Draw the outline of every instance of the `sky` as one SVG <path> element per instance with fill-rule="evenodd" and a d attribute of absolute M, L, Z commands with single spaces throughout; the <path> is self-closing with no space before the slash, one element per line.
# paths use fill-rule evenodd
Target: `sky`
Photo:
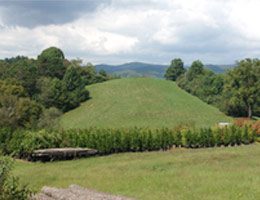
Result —
<path fill-rule="evenodd" d="M 68 59 L 79 58 L 85 62 L 115 64 L 136 61 L 165 64 L 169 63 L 174 58 L 181 57 L 186 65 L 198 59 L 207 64 L 232 64 L 236 61 L 247 57 L 254 58 L 260 57 L 260 0 L 254 0 L 73 0 L 36 0 L 32 1 L 24 0 L 0 0 L 0 59 L 22 55 L 30 57 L 37 57 L 43 49 L 53 46 L 61 48 Z"/>

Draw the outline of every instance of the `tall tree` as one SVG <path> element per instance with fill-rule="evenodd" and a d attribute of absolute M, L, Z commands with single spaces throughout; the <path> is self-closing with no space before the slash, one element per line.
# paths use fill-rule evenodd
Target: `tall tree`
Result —
<path fill-rule="evenodd" d="M 176 81 L 179 76 L 185 73 L 186 70 L 185 70 L 183 61 L 179 58 L 175 58 L 175 59 L 171 61 L 170 67 L 166 70 L 165 77 L 168 80 Z"/>
<path fill-rule="evenodd" d="M 242 115 L 240 114 L 247 113 L 248 118 L 252 118 L 254 111 L 259 109 L 258 107 L 260 104 L 260 78 L 259 80 L 260 74 L 260 60 L 256 59 L 245 59 L 240 61 L 234 69 L 228 72 L 225 83 L 224 91 L 225 105 L 228 107 L 232 108 L 237 111 L 240 110 L 235 108 L 244 109 L 239 113 L 235 113 L 238 115 Z M 229 112 L 233 112 L 230 109 Z"/>
<path fill-rule="evenodd" d="M 51 47 L 44 50 L 43 51 L 38 57 L 38 68 L 40 75 L 44 76 L 55 77 L 61 79 L 62 79 L 64 74 L 66 70 L 65 64 L 65 58 L 63 52 L 59 49 L 55 47 Z"/>
<path fill-rule="evenodd" d="M 197 61 L 193 61 L 193 62 L 187 73 L 187 78 L 188 80 L 192 80 L 197 76 L 203 74 L 204 70 L 204 66 L 202 62 L 199 60 L 195 60 Z"/>

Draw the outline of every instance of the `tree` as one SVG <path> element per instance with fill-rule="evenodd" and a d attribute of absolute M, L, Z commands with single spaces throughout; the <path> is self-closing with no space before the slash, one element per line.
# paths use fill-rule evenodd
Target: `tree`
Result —
<path fill-rule="evenodd" d="M 29 96 L 34 96 L 32 95 L 36 93 L 36 82 L 38 77 L 37 76 L 37 71 L 36 60 L 25 57 L 17 56 L 18 57 L 7 59 L 5 59 L 4 72 L 0 78 L 5 79 L 10 79 L 14 80 L 15 78 L 16 82 L 18 82 L 25 88 L 26 92 Z"/>
<path fill-rule="evenodd" d="M 26 96 L 26 92 L 23 86 L 16 81 L 18 80 L 12 79 L 8 79 L 4 80 L 0 80 L 0 95 L 13 95 L 19 97 L 24 97 Z"/>
<path fill-rule="evenodd" d="M 66 69 L 64 62 L 65 62 L 65 58 L 63 52 L 59 49 L 55 47 L 51 47 L 46 49 L 38 56 L 38 66 L 39 74 L 43 76 L 55 77 L 61 79 L 62 79 Z"/>
<path fill-rule="evenodd" d="M 224 82 L 223 75 L 215 74 L 211 71 L 205 69 L 202 74 L 199 74 L 195 76 L 190 80 L 188 78 L 187 72 L 183 75 L 180 76 L 177 81 L 178 86 L 190 93 L 198 97 L 205 102 L 209 104 L 215 104 L 213 105 L 218 106 L 220 105 L 221 95 L 223 90 L 223 86 Z"/>
<path fill-rule="evenodd" d="M 42 105 L 39 104 L 35 101 L 31 100 L 28 98 L 19 98 L 16 104 L 16 114 L 18 117 L 18 126 L 22 127 L 31 128 L 35 128 L 42 112 Z"/>
<path fill-rule="evenodd" d="M 53 107 L 61 108 L 62 106 L 62 102 L 59 100 L 63 92 L 64 94 L 63 88 L 63 84 L 62 80 L 56 79 L 58 78 L 43 77 L 39 79 L 37 83 L 37 89 L 39 90 L 39 94 L 37 96 L 37 100 L 47 108 Z"/>
<path fill-rule="evenodd" d="M 80 102 L 85 101 L 89 96 L 89 92 L 85 88 L 85 84 L 80 74 L 80 68 L 70 66 L 67 69 L 62 80 L 56 78 L 44 77 L 38 80 L 38 87 L 40 92 L 37 98 L 39 102 L 41 102 L 46 108 L 55 107 L 65 112 L 70 110 L 80 105 Z"/>
<path fill-rule="evenodd" d="M 81 76 L 81 71 L 79 67 L 70 66 L 66 71 L 63 78 L 63 81 L 68 91 L 72 91 L 78 88 L 79 89 L 84 89 L 85 85 L 85 84 Z"/>
<path fill-rule="evenodd" d="M 172 59 L 170 67 L 167 69 L 165 75 L 164 75 L 167 80 L 169 80 L 176 81 L 178 77 L 185 73 L 186 70 L 185 70 L 183 61 L 179 58 L 177 58 L 173 60 Z"/>
<path fill-rule="evenodd" d="M 22 127 L 31 128 L 35 127 L 40 116 L 42 111 L 42 106 L 28 98 L 19 98 L 15 96 L 11 95 L 0 95 L 0 126 L 6 126 L 14 128 Z"/>
<path fill-rule="evenodd" d="M 196 76 L 201 75 L 204 71 L 204 67 L 203 63 L 199 60 L 197 60 L 193 62 L 187 73 L 187 79 L 190 80 L 194 79 Z"/>
<path fill-rule="evenodd" d="M 81 68 L 81 75 L 86 85 L 90 85 L 91 84 L 96 83 L 97 72 L 96 71 L 95 67 L 90 63 L 87 64 L 87 65 Z"/>
<path fill-rule="evenodd" d="M 96 74 L 95 81 L 97 83 L 106 81 L 110 79 L 109 75 L 107 74 L 105 70 L 101 69 L 97 75 Z"/>
<path fill-rule="evenodd" d="M 50 107 L 52 108 L 46 109 L 44 110 L 39 120 L 38 124 L 38 128 L 41 128 L 50 129 L 59 127 L 59 118 L 62 114 L 62 112 L 56 108 L 54 107 Z"/>
<path fill-rule="evenodd" d="M 17 128 L 18 126 L 18 121 L 19 119 L 17 115 L 16 108 L 16 104 L 18 100 L 19 99 L 15 96 L 11 95 L 5 95 L 1 94 L 0 97 L 0 127 L 7 127 Z"/>
<path fill-rule="evenodd" d="M 236 115 L 243 115 L 245 112 L 249 118 L 252 118 L 254 111 L 259 109 L 258 107 L 260 103 L 260 78 L 259 80 L 260 74 L 260 60 L 256 59 L 244 59 L 237 63 L 237 65 L 234 69 L 229 71 L 226 78 L 225 82 L 224 93 L 224 98 L 226 109 L 229 113 L 236 111 L 242 110 Z"/>

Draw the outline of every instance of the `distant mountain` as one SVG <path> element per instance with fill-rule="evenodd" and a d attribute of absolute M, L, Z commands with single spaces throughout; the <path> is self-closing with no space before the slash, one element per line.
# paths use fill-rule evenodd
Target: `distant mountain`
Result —
<path fill-rule="evenodd" d="M 206 68 L 211 70 L 216 73 L 223 73 L 228 70 L 234 67 L 235 66 L 234 64 L 232 65 L 228 64 L 230 65 L 218 65 L 209 64 L 205 65 Z"/>
<path fill-rule="evenodd" d="M 102 64 L 96 65 L 96 68 L 99 72 L 99 70 L 104 69 L 107 73 L 118 75 L 122 77 L 152 77 L 163 78 L 164 75 L 166 70 L 169 66 L 168 65 L 154 64 L 145 63 L 139 62 L 129 62 L 131 63 L 127 63 L 119 65 L 112 65 Z M 210 65 L 205 65 L 205 67 L 215 72 L 216 73 L 222 73 L 226 70 L 233 67 L 235 65 L 214 65 L 208 64 Z"/>
<path fill-rule="evenodd" d="M 96 68 L 97 70 L 104 69 L 106 72 L 122 76 L 123 77 L 157 77 L 162 78 L 165 72 L 165 70 L 169 67 L 166 65 L 161 65 L 151 64 L 139 62 L 130 62 L 132 63 L 127 63 L 120 65 L 110 65 L 104 64 L 96 65 Z"/>

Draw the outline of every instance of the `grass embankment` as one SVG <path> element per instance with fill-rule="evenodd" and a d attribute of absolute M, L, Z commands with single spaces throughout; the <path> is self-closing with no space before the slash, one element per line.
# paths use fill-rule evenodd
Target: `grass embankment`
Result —
<path fill-rule="evenodd" d="M 77 128 L 100 127 L 120 128 L 121 127 L 142 127 L 157 128 L 164 127 L 173 128 L 179 125 L 194 125 L 198 127 L 212 126 L 221 121 L 230 121 L 231 119 L 226 116 L 216 108 L 205 103 L 181 89 L 173 82 L 164 80 L 149 78 L 130 78 L 128 79 L 120 79 L 109 81 L 103 83 L 91 85 L 86 88 L 90 91 L 91 99 L 84 103 L 79 107 L 74 110 L 67 113 L 61 118 L 61 126 L 64 128 Z"/>
<path fill-rule="evenodd" d="M 175 149 L 163 152 L 132 153 L 116 154 L 109 156 L 91 158 L 79 160 L 48 163 L 30 163 L 22 161 L 17 161 L 14 174 L 19 177 L 23 183 L 28 183 L 33 189 L 38 190 L 45 185 L 59 187 L 66 187 L 71 184 L 78 184 L 84 187 L 96 189 L 96 190 L 115 194 L 119 194 L 144 200 L 179 199 L 210 199 L 214 200 L 231 199 L 246 199 L 255 200 L 260 199 L 260 144 L 254 144 L 245 146 L 235 147 L 196 149 Z"/>

